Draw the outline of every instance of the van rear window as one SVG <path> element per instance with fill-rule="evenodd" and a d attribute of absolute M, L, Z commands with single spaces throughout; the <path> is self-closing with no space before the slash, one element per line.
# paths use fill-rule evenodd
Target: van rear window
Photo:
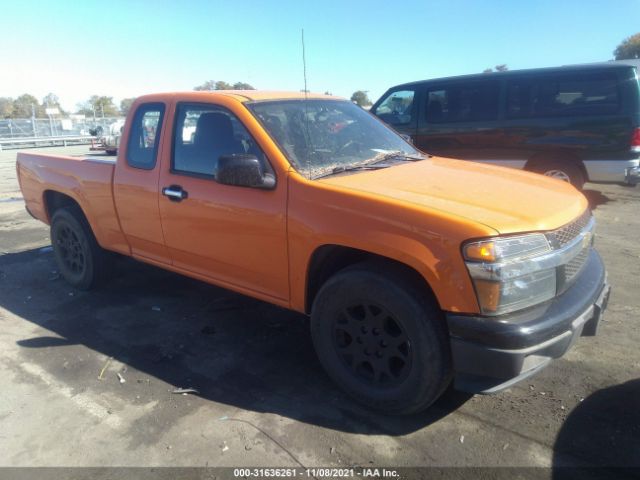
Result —
<path fill-rule="evenodd" d="M 617 79 L 615 73 L 582 74 L 559 75 L 508 80 L 507 87 L 506 114 L 510 118 L 524 118 L 587 115 L 603 115 L 617 113 L 620 106 Z"/>

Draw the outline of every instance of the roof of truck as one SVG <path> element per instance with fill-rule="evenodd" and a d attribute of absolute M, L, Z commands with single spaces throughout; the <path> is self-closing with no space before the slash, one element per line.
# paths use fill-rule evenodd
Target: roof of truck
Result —
<path fill-rule="evenodd" d="M 240 102 L 276 100 L 330 99 L 337 100 L 345 100 L 344 98 L 335 96 L 315 93 L 309 93 L 289 91 L 244 90 L 215 90 L 211 91 L 197 91 L 171 92 L 143 95 L 148 100 L 156 99 L 159 97 L 178 97 L 182 99 L 192 99 L 196 101 L 202 101 L 204 97 L 209 96 L 213 97 L 222 96 L 232 98 Z"/>
<path fill-rule="evenodd" d="M 211 94 L 220 94 L 238 97 L 242 97 L 249 101 L 273 100 L 288 99 L 323 98 L 324 99 L 330 98 L 335 99 L 342 99 L 342 98 L 329 95 L 308 92 L 305 96 L 305 92 L 283 91 L 249 90 L 220 90 L 218 91 L 212 91 Z"/>

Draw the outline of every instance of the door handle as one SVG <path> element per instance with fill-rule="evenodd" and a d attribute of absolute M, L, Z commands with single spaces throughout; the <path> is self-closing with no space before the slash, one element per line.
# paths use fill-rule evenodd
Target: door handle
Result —
<path fill-rule="evenodd" d="M 168 197 L 170 201 L 179 202 L 184 199 L 188 198 L 188 192 L 182 189 L 182 187 L 178 185 L 171 185 L 162 189 L 162 194 Z"/>

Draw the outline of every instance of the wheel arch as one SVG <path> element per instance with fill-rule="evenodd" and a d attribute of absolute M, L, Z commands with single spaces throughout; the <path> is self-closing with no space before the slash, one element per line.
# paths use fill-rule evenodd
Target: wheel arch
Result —
<path fill-rule="evenodd" d="M 391 268 L 395 274 L 404 276 L 422 292 L 431 296 L 438 306 L 440 305 L 433 289 L 426 278 L 414 267 L 398 260 L 361 249 L 334 244 L 326 244 L 317 248 L 312 254 L 309 261 L 307 270 L 305 296 L 305 312 L 309 314 L 314 301 L 319 291 L 327 280 L 340 271 L 350 266 L 364 262 L 368 262 L 382 268 Z"/>
<path fill-rule="evenodd" d="M 50 223 L 56 211 L 61 208 L 76 207 L 80 213 L 84 216 L 85 220 L 87 218 L 79 202 L 74 198 L 67 194 L 54 190 L 45 190 L 43 193 L 43 202 L 48 221 Z"/>
<path fill-rule="evenodd" d="M 535 171 L 535 167 L 546 163 L 557 162 L 570 162 L 578 167 L 585 181 L 589 181 L 589 176 L 583 161 L 576 153 L 564 151 L 555 151 L 553 152 L 537 153 L 530 157 L 523 168 L 528 171 Z"/>
<path fill-rule="evenodd" d="M 120 227 L 115 207 L 112 203 L 100 202 L 96 199 L 92 202 L 82 194 L 85 192 L 66 188 L 62 191 L 55 189 L 45 189 L 42 194 L 42 207 L 40 211 L 42 218 L 38 217 L 46 223 L 50 224 L 56 210 L 62 208 L 73 207 L 77 209 L 78 215 L 82 216 L 82 220 L 86 222 L 100 247 L 126 255 L 131 255 L 131 249 Z"/>

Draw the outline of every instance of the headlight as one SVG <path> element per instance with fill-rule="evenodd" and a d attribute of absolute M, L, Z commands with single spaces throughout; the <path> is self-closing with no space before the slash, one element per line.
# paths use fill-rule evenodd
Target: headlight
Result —
<path fill-rule="evenodd" d="M 498 237 L 481 241 L 468 243 L 463 248 L 463 252 L 469 272 L 474 284 L 481 312 L 486 315 L 499 315 L 528 307 L 553 298 L 556 293 L 556 262 L 549 259 L 554 254 L 545 234 L 528 234 L 509 237 Z"/>
<path fill-rule="evenodd" d="M 497 262 L 505 260 L 512 260 L 537 255 L 551 251 L 551 248 L 545 234 L 531 234 L 509 237 L 499 237 L 466 244 L 464 248 L 464 252 L 466 260 Z"/>

